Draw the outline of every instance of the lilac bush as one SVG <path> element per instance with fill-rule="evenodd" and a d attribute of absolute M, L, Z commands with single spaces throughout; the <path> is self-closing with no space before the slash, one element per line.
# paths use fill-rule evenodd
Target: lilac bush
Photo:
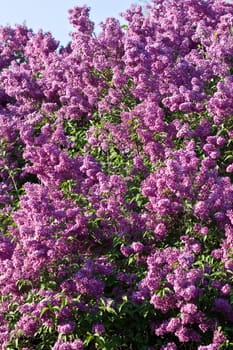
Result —
<path fill-rule="evenodd" d="M 23 25 L 0 28 L 0 297 L 0 349 L 5 350 L 77 350 L 85 349 L 120 350 L 233 349 L 233 177 L 233 4 L 219 0 L 152 0 L 144 7 L 133 5 L 123 14 L 126 24 L 122 25 L 114 18 L 109 18 L 102 24 L 100 34 L 94 35 L 94 24 L 89 18 L 89 9 L 85 6 L 69 10 L 69 19 L 74 29 L 71 35 L 71 42 L 64 48 L 51 35 L 40 30 L 37 34 Z"/>

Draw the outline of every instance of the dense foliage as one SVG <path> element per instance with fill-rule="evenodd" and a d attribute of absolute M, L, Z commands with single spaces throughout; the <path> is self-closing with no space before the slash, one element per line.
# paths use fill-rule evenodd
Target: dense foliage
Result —
<path fill-rule="evenodd" d="M 233 349 L 233 146 L 233 5 L 219 0 L 153 0 L 147 8 L 133 6 L 123 15 L 127 24 L 121 26 L 118 20 L 109 17 L 102 25 L 102 31 L 96 37 L 87 7 L 77 7 L 70 11 L 70 21 L 74 28 L 71 44 L 61 48 L 50 33 L 36 33 L 24 26 L 0 27 L 0 323 L 0 344 L 2 350 L 29 349 L 77 350 L 82 349 L 123 350 L 157 350 L 193 349 L 204 350 Z"/>

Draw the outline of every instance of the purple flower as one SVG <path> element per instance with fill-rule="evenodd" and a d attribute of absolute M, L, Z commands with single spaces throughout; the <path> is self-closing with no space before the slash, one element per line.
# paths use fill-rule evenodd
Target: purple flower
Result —
<path fill-rule="evenodd" d="M 231 285 L 227 283 L 225 284 L 221 287 L 221 293 L 226 296 L 230 294 L 232 289 Z"/>
<path fill-rule="evenodd" d="M 134 252 L 132 247 L 126 246 L 121 246 L 120 250 L 123 256 L 124 255 L 126 257 L 127 257 Z"/>
<path fill-rule="evenodd" d="M 59 338 L 54 345 L 52 349 L 53 350 L 82 350 L 84 349 L 84 345 L 82 341 L 78 339 L 74 340 L 75 341 L 70 341 L 64 342 Z"/>
<path fill-rule="evenodd" d="M 101 323 L 95 323 L 94 325 L 93 323 L 92 329 L 92 333 L 94 333 L 100 335 L 104 333 L 105 332 L 105 328 L 103 324 Z"/>
<path fill-rule="evenodd" d="M 161 350 L 177 350 L 177 347 L 175 343 L 174 342 L 170 342 L 165 345 L 161 347 Z"/>
<path fill-rule="evenodd" d="M 179 327 L 180 329 L 181 324 L 181 320 L 177 317 L 175 318 L 171 318 L 168 323 L 166 328 L 167 332 L 172 333 L 174 333 Z"/>
<path fill-rule="evenodd" d="M 65 323 L 67 322 L 60 323 L 57 328 L 58 332 L 59 333 L 64 334 L 68 334 L 73 332 L 75 327 L 75 322 L 69 321 L 70 322 Z"/>
<path fill-rule="evenodd" d="M 144 245 L 140 242 L 133 242 L 131 245 L 132 250 L 133 248 L 134 253 L 141 253 L 143 250 L 144 249 Z"/>
<path fill-rule="evenodd" d="M 227 339 L 226 338 L 222 331 L 216 330 L 215 329 L 213 339 L 213 343 L 219 345 L 223 344 Z"/>
<path fill-rule="evenodd" d="M 196 305 L 191 303 L 188 303 L 184 305 L 181 309 L 182 312 L 187 313 L 193 315 L 197 312 L 197 307 Z"/>
<path fill-rule="evenodd" d="M 207 203 L 203 201 L 200 201 L 196 203 L 194 207 L 194 214 L 201 218 L 202 219 L 204 219 L 208 217 L 209 213 L 209 209 Z"/>
<path fill-rule="evenodd" d="M 228 300 L 226 299 L 220 298 L 216 298 L 213 306 L 213 310 L 220 313 L 224 315 L 224 317 L 230 321 L 233 321 L 233 309 Z"/>
<path fill-rule="evenodd" d="M 34 319 L 30 316 L 26 314 L 24 315 L 23 315 L 17 323 L 17 328 L 22 331 L 24 335 L 28 337 L 32 337 L 35 333 L 39 327 L 39 322 L 35 319 Z"/>
<path fill-rule="evenodd" d="M 165 223 L 160 223 L 156 225 L 154 232 L 156 237 L 160 238 L 161 239 L 165 237 L 167 233 L 167 229 Z"/>
<path fill-rule="evenodd" d="M 228 278 L 233 270 L 232 250 L 233 246 L 233 198 L 231 154 L 233 102 L 233 77 L 232 70 L 233 44 L 233 4 L 221 1 L 188 0 L 184 1 L 153 0 L 144 12 L 143 6 L 133 6 L 123 14 L 128 25 L 122 26 L 116 18 L 108 18 L 101 25 L 101 32 L 94 36 L 94 24 L 89 18 L 90 9 L 85 6 L 77 6 L 69 11 L 70 21 L 74 28 L 70 43 L 64 48 L 50 34 L 42 31 L 35 33 L 24 26 L 0 27 L 0 293 L 2 301 L 0 307 L 0 344 L 7 348 L 12 336 L 23 336 L 30 345 L 39 330 L 42 340 L 46 326 L 58 333 L 53 350 L 84 349 L 84 344 L 77 337 L 76 319 L 80 319 L 84 336 L 88 331 L 82 317 L 101 321 L 110 306 L 118 307 L 126 295 L 131 307 L 149 314 L 142 322 L 149 322 L 151 307 L 158 313 L 153 328 L 163 349 L 172 350 L 198 343 L 199 349 L 216 349 L 229 340 L 233 311 L 230 298 L 232 287 Z M 95 323 L 92 330 L 95 335 L 105 332 L 103 323 Z M 208 306 L 199 311 L 203 299 L 214 300 L 211 311 Z M 202 346 L 211 333 L 213 337 L 212 344 Z M 174 342 L 165 339 L 167 334 L 173 338 Z M 11 318 L 14 311 L 19 318 Z M 221 274 L 213 278 L 217 270 Z M 148 345 L 152 341 L 149 334 Z M 129 324 L 129 337 L 132 332 Z"/>
<path fill-rule="evenodd" d="M 232 173 L 233 171 L 233 164 L 231 164 L 227 166 L 226 171 L 228 173 Z"/>

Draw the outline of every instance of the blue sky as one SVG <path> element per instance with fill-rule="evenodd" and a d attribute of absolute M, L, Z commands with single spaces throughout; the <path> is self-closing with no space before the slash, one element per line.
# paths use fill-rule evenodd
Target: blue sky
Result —
<path fill-rule="evenodd" d="M 5 1 L 1 0 L 0 19 L 0 25 L 10 24 L 9 25 L 21 24 L 25 21 L 27 26 L 34 29 L 36 31 L 41 28 L 45 31 L 51 31 L 54 37 L 64 45 L 69 41 L 69 36 L 68 34 L 72 29 L 68 22 L 68 17 L 67 10 L 75 6 L 85 4 L 91 8 L 91 19 L 97 24 L 102 21 L 107 17 L 117 17 L 118 14 L 128 8 L 133 3 L 140 3 L 140 0 L 83 0 L 7 0 Z"/>

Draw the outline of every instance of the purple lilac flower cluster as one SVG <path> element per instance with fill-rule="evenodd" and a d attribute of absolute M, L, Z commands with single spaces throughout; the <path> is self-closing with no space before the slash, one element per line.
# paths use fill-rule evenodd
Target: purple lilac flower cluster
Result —
<path fill-rule="evenodd" d="M 180 349 L 231 349 L 233 345 L 233 186 L 232 182 L 233 164 L 233 4 L 220 0 L 152 0 L 144 7 L 133 5 L 122 15 L 127 24 L 123 25 L 114 18 L 109 18 L 101 24 L 101 33 L 94 35 L 94 24 L 89 18 L 89 9 L 85 6 L 69 10 L 69 18 L 74 30 L 71 35 L 71 42 L 64 48 L 51 35 L 40 30 L 36 33 L 24 26 L 0 27 L 0 285 L 0 349 L 49 349 L 58 350 L 99 349 L 171 350 Z"/>

